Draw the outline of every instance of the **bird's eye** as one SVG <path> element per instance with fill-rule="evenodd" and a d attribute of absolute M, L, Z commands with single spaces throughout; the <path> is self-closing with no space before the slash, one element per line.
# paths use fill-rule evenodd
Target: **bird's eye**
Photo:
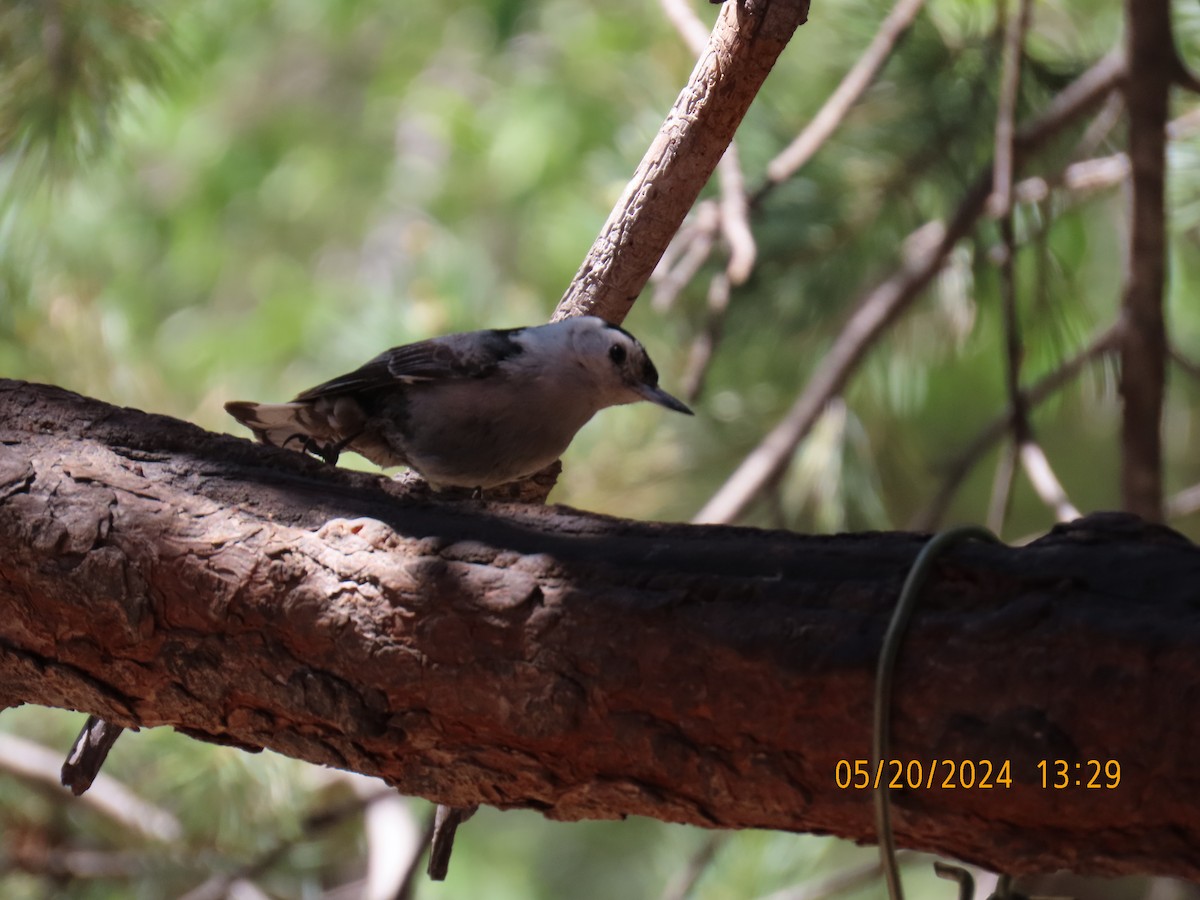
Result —
<path fill-rule="evenodd" d="M 627 354 L 625 347 L 619 344 L 615 344 L 610 347 L 609 354 L 610 359 L 617 365 L 621 365 L 626 360 Z"/>

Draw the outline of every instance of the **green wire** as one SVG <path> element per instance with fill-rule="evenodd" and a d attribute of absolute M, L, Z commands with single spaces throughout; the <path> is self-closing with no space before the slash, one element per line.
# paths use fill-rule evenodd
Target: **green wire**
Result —
<path fill-rule="evenodd" d="M 999 538 L 983 526 L 967 525 L 941 531 L 926 543 L 910 568 L 883 640 L 876 676 L 874 703 L 874 725 L 872 739 L 872 771 L 878 771 L 887 754 L 890 723 L 891 693 L 895 665 L 901 643 L 918 596 L 938 556 L 959 542 L 972 539 L 1001 544 Z M 904 900 L 896 858 L 895 843 L 892 831 L 887 779 L 881 778 L 876 785 L 873 796 L 876 828 L 884 874 L 890 900 Z"/>

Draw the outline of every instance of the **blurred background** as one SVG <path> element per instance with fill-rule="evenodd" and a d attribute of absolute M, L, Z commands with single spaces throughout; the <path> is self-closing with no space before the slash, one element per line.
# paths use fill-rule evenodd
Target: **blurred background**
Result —
<path fill-rule="evenodd" d="M 279 402 L 394 345 L 455 330 L 537 324 L 549 317 L 695 61 L 659 4 L 648 0 L 447 0 L 433 5 L 361 0 L 3 1 L 0 5 L 0 376 L 35 380 L 241 435 L 221 406 L 229 398 Z M 684 284 L 651 286 L 624 324 L 647 345 L 670 392 L 695 388 L 695 420 L 643 405 L 604 411 L 575 440 L 552 500 L 619 516 L 688 520 L 786 411 L 864 293 L 898 267 L 912 232 L 949 215 L 992 155 L 1003 25 L 995 2 L 930 0 L 880 76 L 806 167 L 759 195 L 749 214 L 759 256 L 747 280 L 732 290 L 711 362 L 697 370 L 696 345 L 714 326 L 709 282 L 726 264 L 720 248 Z M 3 897 L 180 897 L 216 873 L 229 876 L 220 896 L 321 897 L 364 876 L 363 786 L 286 758 L 207 746 L 162 729 L 123 737 L 103 771 L 177 819 L 178 831 L 150 837 L 27 777 L 0 776 Z M 996 226 L 984 222 L 962 241 L 917 305 L 886 332 L 798 450 L 785 476 L 741 521 L 817 532 L 905 528 L 942 488 L 950 465 L 1006 404 Z M 534 814 L 485 811 L 462 828 L 446 884 L 417 880 L 414 897 L 558 898 L 665 897 L 693 863 L 706 860 L 690 893 L 697 898 L 805 897 L 783 891 L 874 860 L 874 852 L 825 838 L 758 833 L 723 836 L 646 821 L 558 824 Z M 1027 384 L 1054 371 L 1117 317 L 1126 204 L 1118 178 L 1084 190 L 1053 190 L 1018 204 L 1016 272 Z M 862 53 L 892 4 L 878 0 L 817 2 L 738 132 L 741 167 L 753 195 L 769 162 L 798 134 Z M 1193 301 L 1200 278 L 1200 129 L 1181 126 L 1170 144 L 1169 332 L 1179 357 L 1170 374 L 1164 435 L 1169 492 L 1200 482 L 1196 453 L 1200 306 Z M 1101 357 L 1035 410 L 1034 429 L 1073 504 L 1083 511 L 1118 507 L 1118 401 L 1113 360 Z M 1121 4 L 1091 0 L 1038 0 L 1027 42 L 1017 117 L 1023 121 L 1121 40 Z M 1117 154 L 1125 145 L 1119 108 L 1081 119 L 1024 170 L 1053 177 L 1069 161 Z M 24 707 L 0 717 L 0 728 L 65 753 L 83 716 Z M 984 521 L 1003 442 L 996 442 L 970 470 L 941 521 Z M 1047 530 L 1055 518 L 1018 474 L 1002 531 L 1010 540 Z M 1182 56 L 1200 65 L 1200 10 L 1179 1 L 1174 16 Z M 952 896 L 921 859 L 906 876 L 912 896 Z M 1196 539 L 1200 520 L 1182 495 L 1171 524 Z M 867 881 L 837 897 L 878 897 L 879 882 Z M 412 800 L 407 813 L 419 828 L 430 807 Z M 1196 101 L 1177 93 L 1173 113 L 1185 118 Z M 692 3 L 707 28 L 718 8 Z"/>

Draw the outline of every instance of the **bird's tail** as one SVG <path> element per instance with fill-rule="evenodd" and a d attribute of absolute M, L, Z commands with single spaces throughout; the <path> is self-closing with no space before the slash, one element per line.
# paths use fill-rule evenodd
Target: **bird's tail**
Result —
<path fill-rule="evenodd" d="M 232 401 L 225 403 L 225 410 L 241 423 L 251 430 L 261 443 L 303 451 L 309 439 L 328 440 L 328 435 L 317 433 L 312 414 L 312 404 L 304 402 L 294 402 L 278 404 L 263 404 L 245 401 Z"/>

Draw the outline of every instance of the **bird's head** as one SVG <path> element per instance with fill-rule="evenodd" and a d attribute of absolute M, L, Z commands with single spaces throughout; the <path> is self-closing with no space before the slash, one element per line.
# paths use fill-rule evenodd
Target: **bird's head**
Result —
<path fill-rule="evenodd" d="M 625 330 L 596 317 L 587 316 L 568 319 L 561 323 L 567 330 L 579 364 L 587 370 L 596 385 L 602 390 L 606 405 L 618 405 L 647 400 L 672 410 L 690 415 L 692 411 L 683 403 L 658 386 L 658 372 L 640 342 Z"/>

